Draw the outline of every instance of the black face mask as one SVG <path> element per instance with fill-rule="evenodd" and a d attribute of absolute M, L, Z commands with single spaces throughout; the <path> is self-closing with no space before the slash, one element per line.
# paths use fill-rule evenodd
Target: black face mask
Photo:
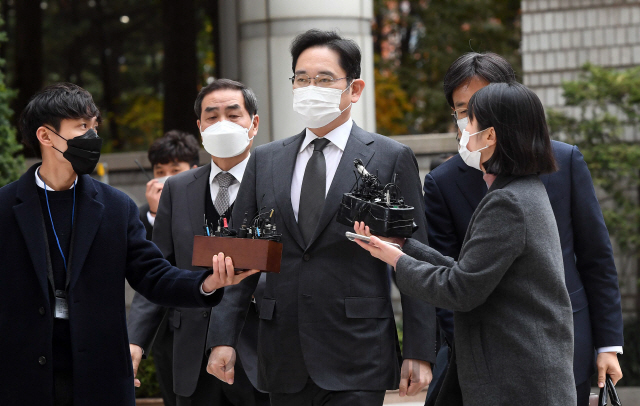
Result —
<path fill-rule="evenodd" d="M 97 134 L 93 129 L 89 129 L 86 133 L 82 135 L 69 140 L 66 139 L 56 132 L 47 127 L 47 128 L 66 141 L 68 146 L 67 150 L 63 152 L 54 147 L 53 148 L 62 153 L 64 158 L 68 160 L 71 164 L 73 169 L 77 175 L 91 174 L 94 170 L 100 158 L 100 152 L 103 140 Z"/>

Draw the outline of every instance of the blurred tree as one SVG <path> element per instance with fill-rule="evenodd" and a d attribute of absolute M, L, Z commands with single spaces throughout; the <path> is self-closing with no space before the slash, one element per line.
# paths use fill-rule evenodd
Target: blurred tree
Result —
<path fill-rule="evenodd" d="M 450 64 L 462 54 L 471 51 L 481 52 L 492 51 L 500 54 L 512 63 L 516 72 L 520 72 L 521 60 L 519 51 L 520 35 L 520 0 L 459 0 L 454 2 L 445 0 L 374 0 L 375 18 L 373 27 L 374 50 L 380 57 L 375 69 L 381 72 L 390 71 L 398 78 L 399 86 L 415 108 L 406 115 L 406 125 L 409 133 L 443 132 L 451 131 L 450 109 L 443 95 L 442 80 Z M 384 128 L 385 117 L 386 111 L 377 111 L 379 123 Z"/>
<path fill-rule="evenodd" d="M 5 77 L 3 71 L 0 69 L 0 187 L 1 187 L 17 179 L 21 175 L 24 170 L 24 158 L 16 154 L 22 150 L 22 146 L 16 141 L 16 133 L 10 122 L 10 118 L 13 113 L 9 106 L 10 102 L 15 96 L 16 92 L 8 89 L 5 84 Z M 7 38 L 5 31 L 0 31 L 0 42 L 6 42 Z M 5 61 L 0 58 L 0 68 L 4 67 Z M 0 28 L 1 30 L 5 22 L 0 17 Z"/>
<path fill-rule="evenodd" d="M 42 12 L 40 0 L 20 0 L 15 3 L 15 44 L 14 61 L 15 65 L 13 87 L 20 90 L 12 105 L 14 111 L 21 112 L 32 96 L 43 86 L 43 48 L 42 25 Z M 30 150 L 25 152 L 32 154 Z"/>
<path fill-rule="evenodd" d="M 175 129 L 193 133 L 197 129 L 192 108 L 198 92 L 198 63 L 196 49 L 198 32 L 194 0 L 162 0 L 163 24 L 164 64 L 163 68 L 164 102 L 163 127 L 165 132 Z"/>
<path fill-rule="evenodd" d="M 637 260 L 640 254 L 640 146 L 636 137 L 640 128 L 640 68 L 619 71 L 586 64 L 579 80 L 563 84 L 565 105 L 573 108 L 574 113 L 555 111 L 548 111 L 548 122 L 553 136 L 578 146 L 589 166 L 594 183 L 604 194 L 600 201 L 608 231 L 617 244 L 622 253 Z M 636 305 L 640 312 L 640 301 Z"/>

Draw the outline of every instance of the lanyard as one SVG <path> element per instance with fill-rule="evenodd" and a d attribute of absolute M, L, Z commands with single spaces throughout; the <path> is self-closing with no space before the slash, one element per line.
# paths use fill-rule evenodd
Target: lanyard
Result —
<path fill-rule="evenodd" d="M 56 232 L 52 217 L 49 203 L 48 198 L 47 190 L 47 186 L 44 180 L 40 176 L 38 170 L 38 177 L 43 181 L 46 201 L 51 224 L 57 244 L 58 248 L 63 260 L 65 270 L 68 270 L 66 258 L 61 248 L 60 242 Z M 77 184 L 77 178 L 74 183 L 74 187 L 72 213 L 72 230 L 73 230 L 75 211 L 75 199 Z"/>

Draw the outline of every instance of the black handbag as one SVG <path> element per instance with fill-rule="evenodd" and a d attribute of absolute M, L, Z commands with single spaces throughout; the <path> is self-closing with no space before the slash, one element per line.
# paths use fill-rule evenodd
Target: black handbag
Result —
<path fill-rule="evenodd" d="M 606 377 L 605 386 L 600 389 L 599 399 L 598 402 L 598 406 L 607 406 L 609 400 L 612 406 L 621 406 L 621 402 L 615 388 L 610 376 L 607 373 Z"/>

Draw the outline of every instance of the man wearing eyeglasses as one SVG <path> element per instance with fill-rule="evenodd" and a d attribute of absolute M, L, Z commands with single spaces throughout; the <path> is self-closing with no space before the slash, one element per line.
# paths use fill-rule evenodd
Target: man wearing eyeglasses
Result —
<path fill-rule="evenodd" d="M 552 145 L 559 170 L 555 173 L 541 176 L 555 215 L 562 246 L 566 286 L 572 303 L 574 328 L 574 371 L 578 406 L 588 404 L 591 376 L 597 366 L 599 383 L 604 384 L 605 373 L 610 374 L 615 384 L 622 376 L 616 353 L 622 353 L 623 331 L 620 295 L 611 244 L 587 165 L 577 147 L 553 140 Z M 427 220 L 429 224 L 429 239 L 431 246 L 443 254 L 457 259 L 473 212 L 488 190 L 482 172 L 467 165 L 457 154 L 426 176 L 424 185 Z M 456 60 L 447 71 L 444 80 L 445 96 L 453 111 L 452 116 L 458 130 L 457 140 L 468 123 L 467 104 L 474 93 L 491 83 L 508 83 L 516 80 L 514 71 L 505 59 L 494 53 L 467 53 Z M 434 384 L 430 386 L 426 405 L 432 404 L 441 384 L 443 395 L 451 385 L 451 373 L 443 380 L 448 348 L 443 344 L 434 373 Z M 447 342 L 451 344 L 454 336 L 452 311 L 437 309 L 438 321 Z"/>
<path fill-rule="evenodd" d="M 259 389 L 270 392 L 272 406 L 339 405 L 383 405 L 385 390 L 400 388 L 401 394 L 416 394 L 431 381 L 430 363 L 435 359 L 435 310 L 426 303 L 403 296 L 404 334 L 402 368 L 389 287 L 389 280 L 385 264 L 359 251 L 344 235 L 350 228 L 336 222 L 335 217 L 344 193 L 349 192 L 354 184 L 353 162 L 357 157 L 386 184 L 396 174 L 406 202 L 416 208 L 416 222 L 419 228 L 413 237 L 426 242 L 426 222 L 420 212 L 423 205 L 416 159 L 409 148 L 387 138 L 361 129 L 351 119 L 351 106 L 358 102 L 366 84 L 360 77 L 360 51 L 356 43 L 333 32 L 311 30 L 296 37 L 291 45 L 293 77 L 293 110 L 304 119 L 306 128 L 298 135 L 258 147 L 250 158 L 232 216 L 234 224 L 240 224 L 246 213 L 255 213 L 260 207 L 275 208 L 277 229 L 282 233 L 283 250 L 280 274 L 267 274 L 265 291 L 259 314 L 260 320 L 258 351 Z M 212 349 L 207 370 L 230 385 L 234 379 L 235 344 L 247 310 L 246 303 L 259 279 L 253 278 L 235 289 L 225 291 L 225 300 L 211 317 L 207 347 Z"/>

